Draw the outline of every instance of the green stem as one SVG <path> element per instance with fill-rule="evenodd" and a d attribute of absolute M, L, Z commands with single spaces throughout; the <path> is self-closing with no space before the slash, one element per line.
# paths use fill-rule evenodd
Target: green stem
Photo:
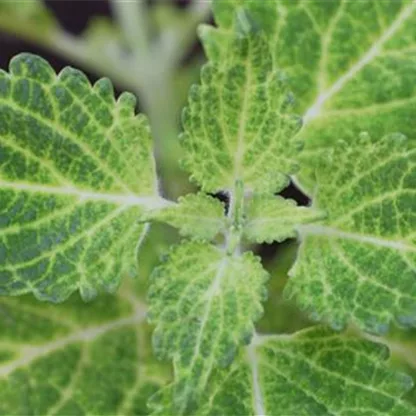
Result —
<path fill-rule="evenodd" d="M 232 224 L 238 229 L 242 228 L 244 219 L 244 186 L 242 180 L 236 180 L 235 185 L 233 193 L 230 197 L 231 199 L 230 205 Z"/>
<path fill-rule="evenodd" d="M 162 193 L 170 198 L 175 198 L 183 194 L 189 188 L 187 176 L 179 167 L 179 160 L 181 156 L 181 151 L 178 140 L 180 128 L 179 117 L 179 109 L 175 99 L 174 84 L 173 80 L 177 65 L 172 65 L 169 61 L 169 55 L 164 54 L 162 40 L 157 44 L 153 44 L 150 38 L 147 15 L 147 7 L 144 2 L 140 1 L 125 2 L 112 0 L 112 4 L 116 17 L 133 54 L 138 73 L 139 94 L 142 106 L 150 121 L 154 138 L 154 151 L 161 180 Z"/>
<path fill-rule="evenodd" d="M 147 76 L 149 88 L 142 89 L 141 96 L 143 105 L 150 120 L 154 139 L 154 152 L 161 180 L 161 187 L 164 194 L 170 198 L 175 198 L 185 193 L 188 181 L 187 174 L 180 169 L 179 162 L 181 155 L 181 150 L 178 139 L 180 129 L 179 116 L 179 109 L 175 101 L 171 78 L 170 74 L 163 74 L 156 72 Z"/>
<path fill-rule="evenodd" d="M 171 159 L 179 154 L 173 144 L 177 142 L 177 136 L 179 132 L 179 128 L 176 118 L 176 110 L 174 102 L 174 93 L 172 89 L 172 71 L 167 71 L 164 65 L 160 62 L 159 47 L 153 45 L 149 35 L 150 29 L 148 25 L 148 12 L 146 3 L 139 0 L 126 1 L 112 0 L 111 5 L 121 30 L 133 56 L 135 63 L 139 88 L 138 89 L 141 105 L 150 121 L 154 138 L 154 150 L 159 172 L 162 177 L 162 188 L 167 194 L 170 190 L 165 184 L 167 175 L 166 169 L 172 165 Z"/>
<path fill-rule="evenodd" d="M 228 213 L 229 227 L 226 237 L 226 250 L 228 255 L 238 255 L 241 251 L 241 241 L 244 222 L 244 202 L 245 198 L 243 181 L 237 179 L 233 191 L 229 195 L 229 209 Z"/>
<path fill-rule="evenodd" d="M 81 66 L 101 76 L 105 75 L 111 78 L 114 82 L 123 87 L 133 91 L 137 91 L 137 79 L 129 68 L 132 68 L 132 62 L 124 61 L 119 59 L 112 61 L 108 59 L 104 60 L 97 60 L 89 51 L 84 40 L 75 36 L 69 34 L 59 27 L 55 27 L 45 31 L 39 30 L 39 27 L 29 22 L 22 22 L 11 19 L 6 15 L 0 15 L 0 29 L 33 44 L 43 47 L 56 54 L 68 59 Z"/>
<path fill-rule="evenodd" d="M 211 0 L 194 0 L 188 7 L 189 17 L 184 22 L 183 29 L 172 34 L 172 31 L 167 30 L 163 33 L 161 35 L 160 43 L 165 57 L 164 62 L 164 67 L 177 68 L 183 58 L 195 41 L 195 35 L 198 25 L 202 22 L 207 21 L 211 13 Z"/>
<path fill-rule="evenodd" d="M 140 63 L 137 69 L 138 69 L 144 64 L 149 64 L 150 44 L 150 36 L 148 24 L 148 12 L 146 3 L 141 0 L 131 0 L 127 1 L 117 0 L 111 0 L 110 4 L 120 28 L 129 47 L 132 53 Z"/>

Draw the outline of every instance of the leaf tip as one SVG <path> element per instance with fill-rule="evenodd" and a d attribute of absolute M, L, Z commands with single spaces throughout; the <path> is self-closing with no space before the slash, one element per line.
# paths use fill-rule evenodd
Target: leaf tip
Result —
<path fill-rule="evenodd" d="M 17 55 L 12 58 L 9 64 L 9 71 L 12 76 L 21 77 L 26 77 L 46 84 L 52 82 L 55 77 L 55 72 L 48 62 L 40 56 L 28 52 L 24 52 Z"/>

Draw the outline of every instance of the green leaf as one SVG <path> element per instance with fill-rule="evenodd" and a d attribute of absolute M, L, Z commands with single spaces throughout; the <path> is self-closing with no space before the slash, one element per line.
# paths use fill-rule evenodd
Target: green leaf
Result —
<path fill-rule="evenodd" d="M 135 98 L 126 92 L 115 101 L 111 83 L 106 79 L 100 80 L 92 87 L 80 71 L 67 67 L 57 76 L 47 62 L 34 55 L 20 54 L 11 61 L 10 73 L 0 72 L 0 294 L 16 295 L 31 292 L 40 299 L 62 301 L 78 288 L 84 300 L 93 297 L 99 290 L 114 291 L 118 285 L 122 274 L 134 273 L 137 245 L 146 227 L 136 221 L 144 207 L 160 206 L 162 200 L 158 197 L 148 123 L 143 117 L 134 115 Z"/>
<path fill-rule="evenodd" d="M 297 229 L 299 225 L 313 222 L 324 218 L 326 213 L 305 207 L 298 207 L 295 201 L 278 196 L 260 195 L 254 195 L 247 203 L 245 214 L 246 215 L 243 232 L 246 239 L 252 242 L 261 243 L 265 242 L 270 243 L 274 241 L 281 242 L 289 238 L 297 238 Z"/>
<path fill-rule="evenodd" d="M 292 271 L 287 290 L 288 295 L 295 296 L 300 306 L 312 312 L 314 318 L 328 320 L 336 328 L 351 322 L 366 330 L 379 333 L 386 330 L 392 320 L 401 325 L 416 325 L 416 218 L 414 210 L 416 203 L 416 153 L 403 136 L 395 135 L 372 141 L 367 135 L 362 135 L 356 146 L 351 147 L 347 144 L 339 144 L 329 161 L 321 161 L 317 180 L 319 185 L 315 199 L 316 209 L 325 209 L 329 218 L 320 224 L 301 227 L 302 243 L 297 261 Z"/>
<path fill-rule="evenodd" d="M 149 295 L 150 303 L 149 314 L 151 321 L 156 324 L 153 340 L 154 349 L 158 357 L 173 359 L 175 378 L 174 384 L 168 388 L 171 404 L 175 410 L 172 415 L 192 413 L 208 382 L 213 369 L 218 366 L 222 367 L 230 364 L 240 344 L 249 343 L 254 330 L 253 323 L 261 316 L 263 309 L 261 303 L 265 297 L 267 274 L 252 253 L 246 253 L 238 257 L 227 256 L 222 250 L 206 243 L 194 243 L 181 244 L 171 252 L 167 261 L 155 271 L 150 287 Z"/>
<path fill-rule="evenodd" d="M 206 392 L 205 398 L 198 415 L 305 415 L 348 415 L 352 416 L 373 415 L 395 415 L 399 416 L 415 414 L 416 409 L 401 397 L 412 387 L 411 377 L 388 368 L 385 362 L 388 357 L 388 349 L 382 345 L 336 333 L 324 328 L 315 327 L 290 335 L 259 337 L 227 370 L 218 370 Z"/>
<path fill-rule="evenodd" d="M 58 29 L 58 24 L 52 12 L 47 8 L 42 0 L 32 0 L 23 2 L 5 1 L 0 2 L 0 27 L 3 29 L 15 34 L 22 34 L 26 36 L 30 36 L 35 39 L 41 41 L 46 41 L 50 35 Z"/>
<path fill-rule="evenodd" d="M 2 11 L 2 15 L 7 15 L 8 13 L 10 18 L 12 16 L 16 18 L 19 17 L 23 19 L 30 19 L 35 18 L 40 16 L 44 16 L 48 14 L 47 9 L 44 4 L 43 0 L 31 0 L 30 2 L 26 2 L 20 5 L 20 6 L 14 2 L 3 2 L 0 6 Z"/>
<path fill-rule="evenodd" d="M 299 118 L 291 114 L 290 109 L 291 96 L 287 91 L 280 73 L 273 70 L 269 47 L 261 36 L 254 35 L 235 39 L 222 64 L 210 63 L 203 68 L 201 76 L 201 85 L 191 88 L 189 104 L 183 115 L 184 132 L 182 142 L 186 154 L 184 164 L 194 180 L 200 184 L 204 191 L 211 192 L 233 189 L 236 181 L 243 181 L 246 190 L 255 190 L 259 192 L 273 192 L 284 188 L 289 182 L 288 175 L 297 171 L 296 156 L 300 148 L 299 143 L 291 139 L 300 126 Z"/>
<path fill-rule="evenodd" d="M 55 305 L 40 303 L 31 297 L 13 298 L 0 298 L 0 415 L 123 415 L 148 415 L 146 403 L 148 397 L 170 378 L 168 369 L 153 358 L 150 342 L 150 329 L 145 323 L 145 308 L 132 293 L 132 287 L 123 287 L 117 297 L 103 295 L 87 305 L 75 295 L 63 304 Z"/>
<path fill-rule="evenodd" d="M 179 229 L 181 235 L 187 237 L 193 237 L 204 240 L 213 240 L 218 233 L 226 227 L 224 213 L 225 209 L 224 205 L 218 200 L 212 197 L 202 193 L 192 194 L 178 199 L 178 204 L 146 213 L 143 218 L 146 220 L 161 221 Z"/>
<path fill-rule="evenodd" d="M 202 41 L 205 52 L 209 59 L 220 64 L 227 57 L 229 50 L 234 38 L 248 33 L 258 33 L 263 32 L 270 39 L 270 34 L 275 31 L 278 20 L 276 14 L 276 4 L 278 0 L 271 2 L 267 1 L 261 2 L 254 0 L 213 0 L 212 6 L 217 28 L 210 25 L 203 24 L 199 26 L 199 35 Z M 273 54 L 274 50 L 273 47 L 269 50 Z"/>
<path fill-rule="evenodd" d="M 313 186 L 313 172 L 309 167 L 315 165 L 316 159 L 340 138 L 352 141 L 362 131 L 371 131 L 376 138 L 398 130 L 412 138 L 416 129 L 416 85 L 415 81 L 416 65 L 416 3 L 411 0 L 386 0 L 381 2 L 370 0 L 327 0 L 292 1 L 282 0 L 260 2 L 249 0 L 228 1 L 219 0 L 213 3 L 216 19 L 220 26 L 220 30 L 204 28 L 202 37 L 210 59 L 222 60 L 227 51 L 229 40 L 233 36 L 233 16 L 244 11 L 257 25 L 262 27 L 270 42 L 275 67 L 282 70 L 287 74 L 289 85 L 296 99 L 294 110 L 303 115 L 304 125 L 297 138 L 305 140 L 305 150 L 301 156 L 301 183 L 311 190 Z"/>

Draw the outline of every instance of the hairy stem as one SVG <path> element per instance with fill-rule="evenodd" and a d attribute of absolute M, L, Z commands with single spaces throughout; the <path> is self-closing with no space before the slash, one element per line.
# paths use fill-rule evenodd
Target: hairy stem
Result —
<path fill-rule="evenodd" d="M 146 3 L 140 0 L 131 0 L 129 1 L 111 0 L 111 6 L 122 31 L 125 39 L 131 51 L 138 60 L 144 59 L 142 60 L 141 65 L 148 63 L 148 56 L 150 52 L 150 36 L 148 24 L 148 16 Z"/>
<path fill-rule="evenodd" d="M 240 180 L 236 180 L 234 188 L 229 194 L 229 207 L 227 216 L 229 225 L 225 237 L 226 245 L 225 249 L 229 255 L 238 255 L 242 252 L 241 242 L 244 213 L 244 200 L 245 198 L 243 182 Z"/>
<path fill-rule="evenodd" d="M 29 22 L 22 22 L 11 20 L 8 16 L 0 15 L 0 29 L 5 32 L 18 37 L 26 41 L 40 46 L 47 49 L 51 52 L 64 57 L 72 61 L 76 64 L 99 75 L 104 75 L 109 77 L 116 83 L 124 88 L 137 92 L 137 80 L 132 71 L 132 62 L 124 60 L 120 57 L 115 57 L 115 59 L 97 60 L 89 51 L 83 39 L 72 35 L 57 26 L 46 33 L 38 30 L 37 26 L 33 25 Z"/>

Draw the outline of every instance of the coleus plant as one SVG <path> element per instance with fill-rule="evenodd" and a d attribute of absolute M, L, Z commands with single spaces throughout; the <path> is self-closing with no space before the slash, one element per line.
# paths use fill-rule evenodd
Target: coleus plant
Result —
<path fill-rule="evenodd" d="M 365 338 L 386 333 L 391 324 L 416 327 L 416 152 L 413 139 L 415 133 L 416 9 L 415 1 L 216 1 L 213 6 L 217 27 L 201 26 L 200 33 L 208 58 L 199 85 L 193 87 L 183 114 L 183 166 L 201 190 L 171 202 L 160 195 L 147 118 L 135 115 L 135 97 L 125 92 L 116 101 L 111 83 L 104 78 L 92 86 L 82 72 L 67 67 L 57 75 L 43 58 L 25 53 L 13 58 L 8 72 L 0 72 L 0 295 L 32 294 L 41 301 L 63 302 L 76 290 L 88 301 L 101 292 L 116 292 L 122 276 L 136 275 L 137 258 L 150 223 L 163 222 L 178 228 L 184 240 L 170 250 L 151 277 L 147 310 L 124 289 L 116 300 L 100 295 L 95 314 L 108 317 L 110 322 L 84 331 L 88 312 L 70 299 L 59 324 L 47 328 L 52 339 L 46 347 L 36 348 L 37 328 L 26 322 L 22 328 L 34 345 L 15 352 L 13 344 L 0 344 L 0 414 L 141 414 L 142 404 L 151 395 L 148 412 L 157 415 L 374 414 L 411 415 L 416 409 L 403 396 L 412 386 L 411 378 L 387 366 L 388 348 Z M 320 325 L 291 334 L 277 335 L 257 333 L 255 324 L 262 314 L 269 276 L 250 248 L 256 243 L 280 241 L 296 237 L 302 242 L 285 292 Z M 294 202 L 275 195 L 289 185 L 291 179 L 313 199 L 311 207 L 300 207 Z M 173 362 L 173 377 L 151 354 L 142 324 L 145 314 L 153 326 L 153 349 L 156 357 Z M 211 195 L 220 192 L 228 196 L 227 206 Z M 45 305 L 45 318 L 55 310 Z M 6 307 L 6 319 L 14 319 Z M 10 335 L 18 343 L 22 335 Z"/>

